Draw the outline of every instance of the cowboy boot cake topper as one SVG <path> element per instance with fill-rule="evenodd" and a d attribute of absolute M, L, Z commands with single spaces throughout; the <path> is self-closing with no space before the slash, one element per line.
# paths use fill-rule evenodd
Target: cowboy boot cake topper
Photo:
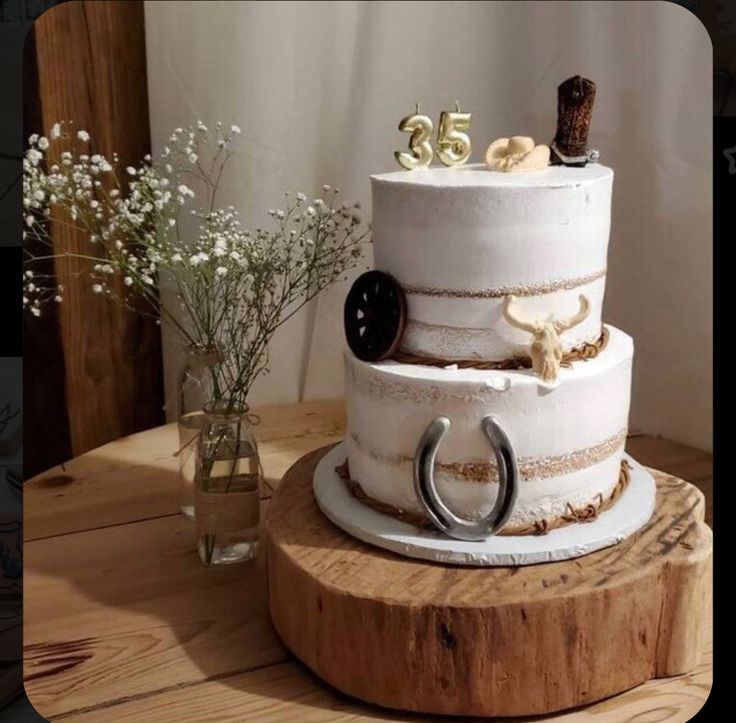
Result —
<path fill-rule="evenodd" d="M 566 80 L 558 86 L 558 117 L 556 134 L 550 146 L 550 164 L 555 165 L 584 166 L 590 161 L 595 162 L 598 157 L 598 152 L 587 147 L 589 129 L 596 90 L 595 84 L 590 80 L 577 75 Z"/>

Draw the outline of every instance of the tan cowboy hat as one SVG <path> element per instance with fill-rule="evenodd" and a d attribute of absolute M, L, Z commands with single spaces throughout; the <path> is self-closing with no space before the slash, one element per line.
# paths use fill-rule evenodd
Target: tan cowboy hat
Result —
<path fill-rule="evenodd" d="M 539 170 L 549 166 L 550 150 L 547 145 L 536 145 L 531 137 L 515 136 L 510 138 L 500 138 L 494 141 L 487 149 L 485 159 L 489 170 L 509 172 Z"/>

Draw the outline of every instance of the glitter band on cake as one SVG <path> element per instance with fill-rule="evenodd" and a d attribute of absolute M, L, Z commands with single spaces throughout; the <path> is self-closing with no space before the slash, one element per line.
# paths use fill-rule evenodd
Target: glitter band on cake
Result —
<path fill-rule="evenodd" d="M 547 479 L 578 471 L 599 464 L 624 447 L 627 431 L 624 429 L 590 447 L 559 455 L 532 457 L 518 457 L 517 462 L 520 481 Z M 494 462 L 490 461 L 474 462 L 435 463 L 436 471 L 466 482 L 490 483 L 498 481 L 497 468 Z M 381 453 L 364 445 L 358 435 L 351 433 L 350 438 L 352 443 L 363 453 L 380 463 L 390 465 L 413 464 L 413 457 L 408 455 Z"/>
<path fill-rule="evenodd" d="M 570 290 L 586 285 L 604 277 L 606 273 L 606 268 L 586 275 L 572 278 L 525 284 L 510 285 L 490 289 L 472 290 L 439 288 L 408 284 L 401 285 L 407 295 L 415 295 L 435 297 L 460 298 L 503 298 L 509 295 L 513 295 L 523 297 L 538 296 L 564 290 Z"/>

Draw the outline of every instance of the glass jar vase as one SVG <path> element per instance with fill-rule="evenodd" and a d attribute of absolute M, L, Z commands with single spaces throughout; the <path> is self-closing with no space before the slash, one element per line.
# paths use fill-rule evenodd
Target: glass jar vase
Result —
<path fill-rule="evenodd" d="M 259 544 L 260 492 L 262 473 L 257 444 L 253 434 L 247 406 L 236 411 L 221 404 L 207 404 L 204 409 L 205 419 L 197 446 L 195 486 L 195 514 L 199 555 L 205 565 L 222 565 L 251 559 L 256 556 Z"/>
<path fill-rule="evenodd" d="M 185 361 L 177 380 L 177 414 L 179 445 L 178 453 L 180 476 L 181 511 L 190 518 L 194 519 L 194 484 L 197 441 L 205 421 L 204 407 L 206 402 L 212 398 L 214 368 L 218 361 L 217 351 L 213 348 L 193 346 L 186 349 Z"/>

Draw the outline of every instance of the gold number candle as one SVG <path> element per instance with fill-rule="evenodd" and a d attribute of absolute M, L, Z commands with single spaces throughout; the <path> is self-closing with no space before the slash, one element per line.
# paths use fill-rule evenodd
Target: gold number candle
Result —
<path fill-rule="evenodd" d="M 446 166 L 454 166 L 466 163 L 470 156 L 471 150 L 471 142 L 469 136 L 464 131 L 468 130 L 470 126 L 471 114 L 460 110 L 460 104 L 456 100 L 456 111 L 443 111 L 440 116 L 436 154 L 439 160 Z"/>
<path fill-rule="evenodd" d="M 428 116 L 420 114 L 419 104 L 417 102 L 415 114 L 403 118 L 399 124 L 399 131 L 411 133 L 409 144 L 409 152 L 397 150 L 394 154 L 397 161 L 404 169 L 408 170 L 429 165 L 433 158 L 433 151 L 430 141 L 433 131 L 433 123 Z"/>

